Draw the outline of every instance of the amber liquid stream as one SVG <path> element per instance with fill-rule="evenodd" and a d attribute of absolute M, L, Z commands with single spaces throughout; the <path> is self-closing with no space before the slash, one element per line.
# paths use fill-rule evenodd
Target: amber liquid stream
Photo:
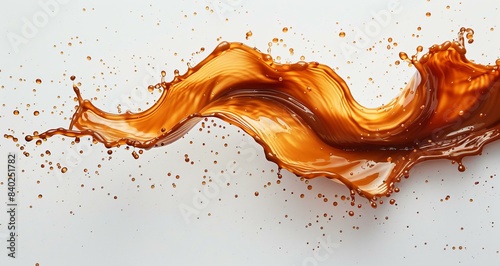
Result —
<path fill-rule="evenodd" d="M 433 159 L 448 159 L 457 162 L 461 171 L 466 169 L 461 163 L 463 156 L 479 155 L 484 145 L 499 138 L 500 120 L 500 87 L 499 60 L 493 65 L 475 64 L 465 58 L 464 35 L 471 41 L 472 30 L 461 28 L 459 39 L 432 46 L 428 52 L 419 57 L 401 53 L 400 57 L 411 63 L 418 70 L 398 97 L 378 108 L 366 108 L 356 102 L 344 80 L 329 67 L 315 62 L 308 63 L 278 64 L 271 57 L 243 44 L 223 42 L 205 59 L 182 75 L 176 74 L 174 81 L 156 84 L 164 89 L 157 102 L 147 110 L 137 113 L 114 114 L 105 112 L 96 107 L 88 100 L 84 100 L 75 86 L 79 104 L 68 129 L 58 128 L 33 136 L 27 136 L 26 140 L 61 135 L 74 137 L 89 136 L 109 147 L 128 145 L 147 149 L 165 145 L 179 139 L 201 120 L 207 117 L 217 117 L 242 129 L 254 138 L 264 149 L 267 159 L 297 175 L 306 178 L 325 177 L 340 181 L 349 188 L 353 197 L 356 193 L 368 199 L 375 208 L 378 198 L 394 193 L 394 184 L 409 173 L 410 168 L 420 162 Z"/>

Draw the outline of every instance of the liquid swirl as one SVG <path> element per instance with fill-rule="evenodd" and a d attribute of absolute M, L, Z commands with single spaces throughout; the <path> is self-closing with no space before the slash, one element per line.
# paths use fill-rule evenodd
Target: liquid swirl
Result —
<path fill-rule="evenodd" d="M 77 137 L 87 135 L 109 147 L 128 145 L 147 149 L 168 144 L 180 138 L 204 117 L 217 117 L 242 129 L 254 138 L 264 149 L 266 158 L 284 169 L 304 178 L 325 177 L 340 181 L 349 188 L 353 197 L 356 193 L 368 199 L 375 208 L 378 198 L 390 195 L 394 190 L 394 184 L 409 173 L 411 167 L 420 162 L 433 159 L 448 159 L 458 162 L 459 170 L 466 170 L 461 161 L 463 157 L 480 153 L 484 145 L 499 138 L 500 112 L 498 105 L 500 93 L 499 59 L 494 66 L 475 64 L 465 58 L 464 35 L 470 40 L 471 29 L 461 29 L 458 40 L 435 45 L 419 58 L 401 53 L 400 57 L 410 62 L 418 70 L 398 97 L 378 108 L 366 108 L 356 102 L 344 80 L 329 67 L 318 63 L 277 64 L 271 57 L 243 44 L 223 42 L 205 59 L 182 75 L 176 74 L 172 82 L 162 81 L 157 86 L 164 89 L 157 102 L 147 110 L 137 113 L 112 114 L 103 111 L 81 97 L 78 87 L 74 86 L 79 104 L 68 129 L 53 129 L 25 139 L 40 138 L 44 139 L 54 135 Z"/>

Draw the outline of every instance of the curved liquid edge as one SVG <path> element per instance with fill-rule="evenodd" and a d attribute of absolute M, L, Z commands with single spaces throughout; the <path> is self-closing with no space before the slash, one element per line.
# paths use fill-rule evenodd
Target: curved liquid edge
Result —
<path fill-rule="evenodd" d="M 465 169 L 461 163 L 462 157 L 480 153 L 484 145 L 499 138 L 500 113 L 495 105 L 499 98 L 500 80 L 497 65 L 479 65 L 466 60 L 464 44 L 459 40 L 432 46 L 429 51 L 418 59 L 414 56 L 411 60 L 417 71 L 400 95 L 389 103 L 377 108 L 366 108 L 356 102 L 344 80 L 329 67 L 318 63 L 276 64 L 271 57 L 243 44 L 223 42 L 205 59 L 182 75 L 177 74 L 171 82 L 162 82 L 155 85 L 164 89 L 157 102 L 147 110 L 137 113 L 114 114 L 105 112 L 82 98 L 78 88 L 74 86 L 79 104 L 68 129 L 61 128 L 49 130 L 39 135 L 27 136 L 26 140 L 61 135 L 76 137 L 88 135 L 107 146 L 129 145 L 146 149 L 166 145 L 180 138 L 205 117 L 216 117 L 241 128 L 256 140 L 264 149 L 267 159 L 299 176 L 310 178 L 322 176 L 342 182 L 350 189 L 353 200 L 356 193 L 368 199 L 374 207 L 378 198 L 390 195 L 394 190 L 394 184 L 409 174 L 410 168 L 421 161 L 436 159 L 449 159 L 459 162 L 459 170 Z"/>

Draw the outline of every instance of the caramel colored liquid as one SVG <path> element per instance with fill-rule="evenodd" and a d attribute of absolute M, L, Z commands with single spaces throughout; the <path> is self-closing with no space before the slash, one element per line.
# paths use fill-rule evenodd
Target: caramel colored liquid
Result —
<path fill-rule="evenodd" d="M 146 149 L 165 145 L 180 138 L 204 117 L 216 117 L 239 127 L 249 134 L 264 148 L 267 159 L 299 176 L 307 178 L 324 177 L 338 180 L 350 188 L 352 196 L 356 193 L 369 199 L 374 207 L 378 197 L 390 195 L 394 189 L 394 184 L 407 174 L 412 166 L 422 161 L 442 158 L 457 161 L 461 171 L 466 170 L 461 163 L 463 156 L 479 154 L 484 145 L 499 138 L 500 112 L 498 105 L 500 98 L 500 76 L 497 65 L 488 66 L 472 63 L 465 58 L 464 35 L 469 31 L 462 29 L 459 40 L 432 46 L 427 53 L 418 58 L 401 53 L 401 58 L 411 62 L 417 71 L 399 97 L 379 108 L 366 108 L 356 102 L 343 79 L 328 66 L 317 63 L 276 64 L 270 56 L 240 43 L 221 43 L 206 59 L 183 75 L 176 75 L 172 82 L 162 82 L 156 85 L 163 87 L 163 93 L 157 102 L 148 110 L 138 113 L 113 114 L 102 111 L 80 95 L 78 88 L 74 86 L 80 104 L 72 119 L 69 129 L 53 129 L 36 136 L 28 136 L 27 141 L 34 138 L 45 138 L 58 134 L 76 137 L 87 135 L 109 147 L 125 144 Z"/>

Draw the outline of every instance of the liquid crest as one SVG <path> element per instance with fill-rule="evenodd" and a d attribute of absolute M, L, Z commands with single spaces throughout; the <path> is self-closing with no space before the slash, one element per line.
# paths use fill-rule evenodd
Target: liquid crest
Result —
<path fill-rule="evenodd" d="M 182 75 L 176 75 L 173 81 L 158 83 L 164 89 L 157 102 L 147 110 L 137 113 L 114 114 L 105 112 L 96 107 L 88 100 L 84 100 L 75 86 L 79 104 L 68 129 L 53 129 L 25 139 L 40 138 L 44 139 L 54 135 L 77 137 L 87 135 L 109 147 L 128 145 L 147 149 L 168 144 L 180 138 L 204 117 L 217 117 L 242 129 L 254 138 L 264 149 L 267 159 L 297 175 L 306 178 L 325 177 L 340 181 L 349 188 L 353 197 L 356 193 L 369 199 L 374 207 L 378 198 L 389 195 L 393 192 L 395 183 L 405 176 L 413 165 L 431 159 L 448 159 L 458 162 L 460 171 L 466 170 L 461 163 L 463 157 L 480 153 L 484 145 L 499 138 L 500 120 L 500 76 L 497 65 L 482 65 L 471 62 L 465 57 L 464 38 L 472 41 L 472 30 L 462 28 L 458 39 L 433 46 L 419 58 L 401 53 L 399 57 L 411 63 L 418 70 L 398 97 L 378 108 L 366 108 L 356 102 L 344 80 L 329 67 L 318 63 L 277 64 L 271 57 L 243 44 L 223 42 L 205 59 Z"/>

